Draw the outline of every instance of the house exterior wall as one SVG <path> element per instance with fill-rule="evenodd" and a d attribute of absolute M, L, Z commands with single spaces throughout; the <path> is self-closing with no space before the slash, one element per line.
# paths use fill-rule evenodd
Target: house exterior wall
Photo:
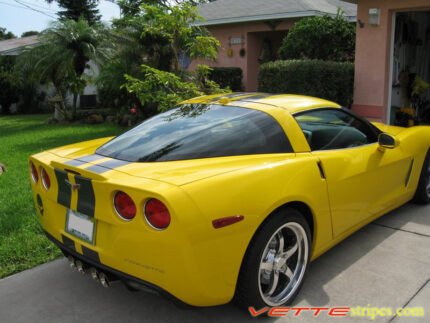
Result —
<path fill-rule="evenodd" d="M 403 11 L 416 11 L 430 8 L 430 0 L 358 0 L 358 5 L 357 20 L 365 23 L 364 27 L 357 26 L 357 35 L 355 69 L 355 89 L 353 111 L 363 116 L 373 119 L 388 122 L 390 84 L 391 53 L 393 13 Z M 369 23 L 369 8 L 380 8 L 380 26 L 371 26 Z"/>
<path fill-rule="evenodd" d="M 271 38 L 275 49 L 280 43 L 280 31 L 286 32 L 294 25 L 294 20 L 281 21 L 273 30 L 266 22 L 258 22 L 234 24 L 209 26 L 207 28 L 215 38 L 219 40 L 221 44 L 219 51 L 217 61 L 198 60 L 194 60 L 191 64 L 189 68 L 191 70 L 195 69 L 198 64 L 206 64 L 213 67 L 240 67 L 243 72 L 243 84 L 246 91 L 257 91 L 259 65 L 258 58 L 260 54 L 263 39 L 268 36 Z M 239 38 L 243 38 L 242 44 L 229 46 L 229 38 Z M 245 48 L 246 52 L 244 57 L 239 56 L 239 52 L 241 48 Z M 229 57 L 227 53 L 229 47 L 233 49 L 233 56 Z M 276 33 L 276 36 L 271 35 Z"/>

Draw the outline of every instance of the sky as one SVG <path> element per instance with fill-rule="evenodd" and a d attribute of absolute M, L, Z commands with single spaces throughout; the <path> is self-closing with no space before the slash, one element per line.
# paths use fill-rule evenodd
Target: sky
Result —
<path fill-rule="evenodd" d="M 32 30 L 41 31 L 47 28 L 50 22 L 55 20 L 58 7 L 56 3 L 49 4 L 44 0 L 0 0 L 0 27 L 4 27 L 8 31 L 12 31 L 16 36 L 20 36 L 23 32 Z M 99 0 L 99 9 L 102 16 L 102 21 L 109 21 L 113 18 L 119 17 L 120 13 L 119 7 L 115 4 L 106 0 Z M 42 13 L 37 11 L 42 11 Z"/>

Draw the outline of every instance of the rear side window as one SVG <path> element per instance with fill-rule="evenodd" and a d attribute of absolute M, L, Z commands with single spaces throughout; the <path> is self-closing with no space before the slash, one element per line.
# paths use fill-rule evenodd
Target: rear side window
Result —
<path fill-rule="evenodd" d="M 215 105 L 191 104 L 193 105 L 184 105 L 149 119 L 133 129 L 115 138 L 98 149 L 97 153 L 108 157 L 136 162 L 144 162 L 167 161 L 242 155 L 283 153 L 292 152 L 290 143 L 284 131 L 275 119 L 265 112 L 247 108 Z"/>

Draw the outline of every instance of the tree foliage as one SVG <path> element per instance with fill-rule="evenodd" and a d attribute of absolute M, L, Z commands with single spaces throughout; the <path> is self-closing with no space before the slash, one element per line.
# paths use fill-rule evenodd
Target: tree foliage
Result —
<path fill-rule="evenodd" d="M 38 35 L 41 33 L 37 31 L 34 31 L 30 30 L 32 31 L 27 31 L 22 33 L 21 36 L 22 37 L 27 37 L 31 36 Z"/>
<path fill-rule="evenodd" d="M 17 37 L 11 32 L 6 30 L 8 29 L 1 27 L 0 28 L 0 40 L 5 40 L 15 38 Z"/>
<path fill-rule="evenodd" d="M 159 70 L 146 65 L 141 65 L 142 74 L 142 78 L 136 78 L 129 75 L 125 76 L 127 81 L 124 86 L 128 92 L 135 94 L 143 106 L 155 107 L 159 111 L 165 111 L 174 107 L 180 102 L 198 96 L 205 94 L 221 93 L 231 92 L 227 89 L 222 89 L 214 82 L 209 80 L 208 76 L 211 70 L 208 66 L 200 64 L 195 75 L 188 75 L 188 78 L 179 76 L 173 73 Z"/>
<path fill-rule="evenodd" d="M 2 114 L 9 114 L 11 105 L 19 100 L 19 80 L 18 76 L 13 67 L 14 65 L 9 57 L 0 57 L 0 102 L 1 110 Z"/>
<path fill-rule="evenodd" d="M 178 102 L 203 94 L 198 89 L 196 85 L 190 82 L 185 82 L 178 76 L 172 73 L 153 68 L 146 65 L 142 65 L 143 79 L 138 79 L 126 74 L 126 82 L 125 86 L 128 91 L 137 95 L 142 105 L 156 105 L 159 111 L 164 111 L 174 107 Z"/>
<path fill-rule="evenodd" d="M 280 49 L 280 56 L 284 59 L 315 59 L 337 61 L 353 61 L 355 49 L 355 26 L 347 21 L 339 11 L 337 16 L 333 18 L 329 16 L 304 18 L 297 22 L 284 39 Z"/>
<path fill-rule="evenodd" d="M 217 54 L 218 41 L 209 35 L 208 31 L 201 27 L 194 27 L 191 23 L 199 19 L 195 8 L 189 3 L 184 3 L 179 5 L 167 6 L 154 1 L 155 5 L 142 4 L 134 14 L 125 15 L 120 19 L 115 20 L 113 26 L 114 43 L 118 44 L 113 58 L 106 64 L 101 67 L 100 74 L 96 82 L 102 100 L 107 100 L 106 104 L 113 107 L 130 106 L 139 101 L 135 92 L 126 90 L 122 85 L 127 81 L 124 75 L 128 75 L 128 80 L 135 79 L 144 80 L 146 76 L 151 75 L 146 68 L 142 70 L 141 65 L 167 72 L 172 72 L 178 76 L 180 80 L 196 82 L 195 76 L 182 70 L 179 61 L 181 56 L 215 58 Z M 157 107 L 148 103 L 145 99 L 143 114 L 150 115 L 157 112 Z"/>
<path fill-rule="evenodd" d="M 82 91 L 88 81 L 88 75 L 84 75 L 85 70 L 89 67 L 88 62 L 91 60 L 100 64 L 107 60 L 110 54 L 110 49 L 106 40 L 108 33 L 103 25 L 96 25 L 90 26 L 86 20 L 81 19 L 77 21 L 71 20 L 55 23 L 40 35 L 40 45 L 34 48 L 26 50 L 20 55 L 18 65 L 22 74 L 36 79 L 40 82 L 52 82 L 56 90 L 56 95 L 62 98 L 67 90 L 72 91 L 74 98 L 72 115 L 75 116 L 76 110 L 77 97 Z"/>
<path fill-rule="evenodd" d="M 56 1 L 63 10 L 61 10 L 57 13 L 61 21 L 71 20 L 78 21 L 81 17 L 85 19 L 91 25 L 100 22 L 101 16 L 97 7 L 99 2 L 99 0 L 47 0 L 48 3 L 53 3 L 51 2 Z"/>
<path fill-rule="evenodd" d="M 197 5 L 203 3 L 214 1 L 215 0 L 118 0 L 118 4 L 121 10 L 122 15 L 127 16 L 132 16 L 138 14 L 140 10 L 140 6 L 143 4 L 152 5 L 161 5 L 166 7 L 170 7 L 172 5 L 178 5 L 184 2 L 187 2 L 193 5 Z"/>
<path fill-rule="evenodd" d="M 171 53 L 172 57 L 171 63 L 171 67 L 175 73 L 180 70 L 180 55 L 185 53 L 191 58 L 196 58 L 215 59 L 217 55 L 217 51 L 220 44 L 217 39 L 209 35 L 207 29 L 194 25 L 195 22 L 201 19 L 198 14 L 196 7 L 187 1 L 178 5 L 167 7 L 163 5 L 151 5 L 141 4 L 139 13 L 131 17 L 125 17 L 121 24 L 140 31 L 141 40 L 146 40 L 148 44 L 156 44 L 155 52 L 150 56 L 154 57 L 162 53 Z"/>

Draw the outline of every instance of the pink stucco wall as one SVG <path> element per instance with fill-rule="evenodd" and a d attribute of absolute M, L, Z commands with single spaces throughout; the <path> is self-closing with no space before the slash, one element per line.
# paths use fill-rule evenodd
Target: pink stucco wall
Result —
<path fill-rule="evenodd" d="M 394 12 L 403 11 L 414 11 L 430 9 L 430 0 L 358 0 L 358 12 L 357 19 L 365 23 L 364 29 L 357 26 L 356 60 L 355 63 L 355 89 L 353 110 L 363 116 L 387 122 L 388 120 L 389 86 L 391 54 L 392 17 Z M 380 26 L 371 26 L 368 22 L 370 8 L 379 8 L 381 12 Z"/>
<path fill-rule="evenodd" d="M 269 25 L 263 22 L 259 22 L 211 26 L 207 27 L 211 34 L 219 40 L 221 44 L 217 60 L 215 62 L 198 60 L 193 61 L 190 67 L 191 70 L 195 68 L 197 64 L 206 64 L 210 66 L 231 67 L 240 67 L 243 72 L 243 82 L 246 91 L 257 91 L 259 65 L 258 58 L 260 54 L 262 44 L 264 37 L 269 37 L 272 41 L 273 46 L 275 50 L 278 48 L 283 37 L 295 22 L 292 20 L 282 22 L 277 25 L 274 33 Z M 232 45 L 233 53 L 233 57 L 228 57 L 227 52 L 229 45 L 229 38 L 243 37 L 244 41 L 242 45 Z M 239 52 L 242 47 L 247 51 L 245 57 L 240 57 Z"/>

